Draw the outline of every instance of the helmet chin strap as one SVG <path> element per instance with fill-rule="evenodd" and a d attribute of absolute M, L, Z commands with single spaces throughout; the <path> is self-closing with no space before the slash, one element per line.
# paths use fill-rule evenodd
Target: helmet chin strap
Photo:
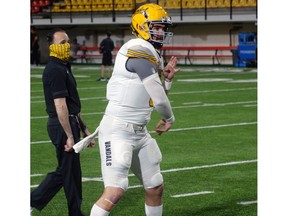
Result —
<path fill-rule="evenodd" d="M 153 45 L 155 49 L 161 49 L 163 45 L 163 43 L 149 40 L 149 42 Z"/>

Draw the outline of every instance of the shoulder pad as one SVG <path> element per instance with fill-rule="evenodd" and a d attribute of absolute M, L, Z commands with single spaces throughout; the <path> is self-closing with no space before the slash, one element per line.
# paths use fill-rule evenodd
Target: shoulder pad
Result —
<path fill-rule="evenodd" d="M 159 64 L 159 56 L 156 51 L 154 47 L 148 42 L 144 41 L 146 40 L 142 40 L 141 39 L 142 43 L 131 44 L 128 48 L 126 56 L 128 57 L 135 58 L 142 58 L 146 59 L 154 64 Z"/>

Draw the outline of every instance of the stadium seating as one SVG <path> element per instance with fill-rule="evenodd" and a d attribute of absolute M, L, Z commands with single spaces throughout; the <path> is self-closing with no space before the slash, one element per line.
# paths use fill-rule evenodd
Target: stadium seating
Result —
<path fill-rule="evenodd" d="M 205 8 L 205 0 L 182 0 L 182 8 L 185 9 L 190 9 Z M 206 5 L 207 8 L 219 8 L 230 7 L 230 0 L 207 0 Z M 166 9 L 177 9 L 181 8 L 181 0 L 159 0 L 159 5 Z M 232 0 L 232 7 L 247 7 L 256 6 L 256 0 Z"/>
<path fill-rule="evenodd" d="M 41 12 L 42 8 L 46 7 L 51 5 L 51 4 L 50 0 L 31 0 L 30 3 L 31 13 L 36 13 Z"/>
<path fill-rule="evenodd" d="M 54 12 L 80 12 L 99 11 L 112 11 L 113 9 L 113 1 L 111 0 L 65 0 L 64 2 L 60 3 L 55 3 L 52 10 Z M 130 10 L 134 9 L 135 3 L 134 5 L 134 0 L 114 0 L 114 9 L 117 11 L 126 10 Z M 138 1 L 142 1 L 144 0 L 140 0 Z"/>
<path fill-rule="evenodd" d="M 113 0 L 64 0 L 60 2 L 53 3 L 52 12 L 78 12 L 101 11 L 113 11 Z M 205 3 L 207 8 L 225 8 L 230 7 L 230 0 L 205 0 L 197 0 L 159 0 L 159 5 L 168 10 L 179 9 L 181 8 L 181 1 L 182 3 L 182 9 L 192 9 L 205 8 Z M 114 0 L 114 7 L 115 11 L 130 11 L 134 9 L 136 5 L 142 4 L 148 2 L 147 0 Z M 51 4 L 50 0 L 31 0 L 31 12 L 36 13 L 40 12 L 42 7 L 50 6 Z M 232 0 L 232 7 L 255 7 L 257 4 L 256 0 Z"/>

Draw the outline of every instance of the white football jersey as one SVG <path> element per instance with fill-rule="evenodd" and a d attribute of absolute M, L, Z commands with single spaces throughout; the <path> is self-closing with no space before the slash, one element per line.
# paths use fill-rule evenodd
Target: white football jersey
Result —
<path fill-rule="evenodd" d="M 123 45 L 119 51 L 115 60 L 114 68 L 112 76 L 107 85 L 107 91 L 106 96 L 109 102 L 105 112 L 105 114 L 120 118 L 124 121 L 140 125 L 145 125 L 149 122 L 152 110 L 153 110 L 153 104 L 149 95 L 145 89 L 143 84 L 138 75 L 135 73 L 127 71 L 125 66 L 127 61 L 129 57 L 136 58 L 144 58 L 158 66 L 158 69 L 163 69 L 164 64 L 162 59 L 153 46 L 149 42 L 142 39 L 136 38 L 138 39 L 132 39 Z M 155 73 L 159 73 L 156 70 Z"/>

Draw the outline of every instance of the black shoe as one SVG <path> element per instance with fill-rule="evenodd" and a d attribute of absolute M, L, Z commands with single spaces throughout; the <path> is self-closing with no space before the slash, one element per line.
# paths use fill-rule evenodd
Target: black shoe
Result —
<path fill-rule="evenodd" d="M 100 77 L 97 81 L 106 81 L 104 77 Z"/>

